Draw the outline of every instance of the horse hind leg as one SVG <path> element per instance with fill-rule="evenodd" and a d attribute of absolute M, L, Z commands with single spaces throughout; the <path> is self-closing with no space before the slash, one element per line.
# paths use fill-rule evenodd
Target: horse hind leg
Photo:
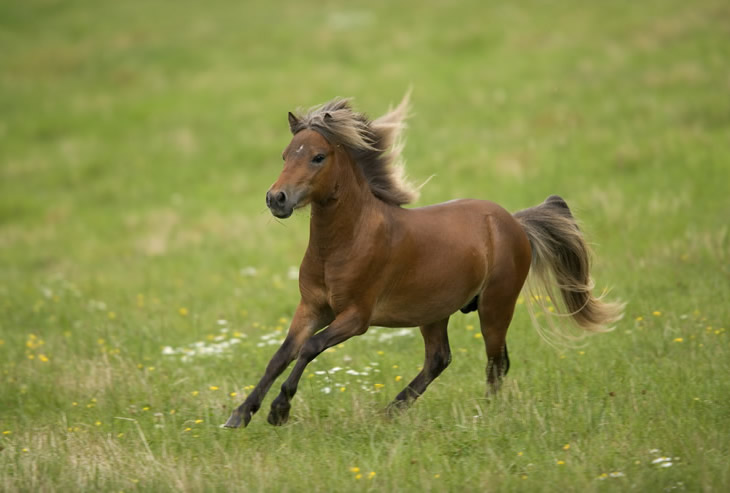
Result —
<path fill-rule="evenodd" d="M 499 390 L 503 377 L 507 374 L 510 365 L 506 341 L 507 332 L 512 319 L 519 291 L 515 293 L 498 290 L 486 289 L 480 297 L 478 312 L 480 320 L 481 332 L 484 339 L 487 356 L 486 374 L 488 387 L 487 391 L 488 395 L 495 393 Z"/>
<path fill-rule="evenodd" d="M 424 392 L 430 383 L 438 377 L 449 364 L 451 360 L 451 355 L 447 332 L 448 318 L 433 324 L 425 325 L 420 327 L 425 347 L 425 359 L 423 367 L 419 373 L 396 397 L 388 406 L 387 411 L 391 414 L 398 410 L 406 409 Z"/>

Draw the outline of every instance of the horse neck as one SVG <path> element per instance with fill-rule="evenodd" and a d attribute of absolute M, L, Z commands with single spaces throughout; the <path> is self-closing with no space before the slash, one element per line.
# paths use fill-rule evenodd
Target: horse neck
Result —
<path fill-rule="evenodd" d="M 341 150 L 336 153 L 337 160 L 334 171 L 331 185 L 333 192 L 326 200 L 313 202 L 310 226 L 310 246 L 314 248 L 324 256 L 333 251 L 340 250 L 353 242 L 362 229 L 368 227 L 371 222 L 363 220 L 380 212 L 380 201 L 375 198 L 363 173 L 346 151 Z"/>

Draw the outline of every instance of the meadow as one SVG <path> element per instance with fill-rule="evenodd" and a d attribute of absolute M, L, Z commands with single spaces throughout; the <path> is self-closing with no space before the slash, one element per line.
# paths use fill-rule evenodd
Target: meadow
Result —
<path fill-rule="evenodd" d="M 726 491 L 730 484 L 730 369 L 730 4 L 724 0 L 617 2 L 542 1 L 300 2 L 32 0 L 0 3 L 0 491 Z M 290 140 L 286 112 L 341 96 L 354 96 L 355 106 L 377 117 L 413 87 L 405 156 L 410 179 L 424 184 L 417 206 L 463 197 L 490 199 L 515 212 L 559 193 L 571 205 L 594 249 L 596 287 L 628 305 L 614 331 L 590 337 L 575 345 L 550 346 L 532 328 L 525 306 L 518 307 L 508 337 L 512 366 L 500 396 L 486 400 L 485 354 L 475 313 L 451 317 L 452 364 L 408 413 L 389 420 L 381 411 L 422 366 L 424 349 L 418 329 L 374 329 L 320 355 L 305 374 L 286 426 L 272 428 L 265 419 L 276 385 L 247 429 L 230 430 L 219 427 L 255 384 L 284 334 L 298 300 L 297 269 L 309 236 L 306 210 L 279 222 L 266 209 L 263 196 L 280 171 L 281 151 Z"/>

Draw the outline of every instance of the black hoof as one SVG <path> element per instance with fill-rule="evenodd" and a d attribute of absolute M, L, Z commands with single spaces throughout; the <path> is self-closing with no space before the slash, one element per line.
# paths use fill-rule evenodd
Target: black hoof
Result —
<path fill-rule="evenodd" d="M 272 407 L 270 412 L 268 416 L 268 423 L 274 426 L 279 426 L 283 425 L 287 422 L 289 418 L 290 406 L 289 405 L 283 406 Z"/>

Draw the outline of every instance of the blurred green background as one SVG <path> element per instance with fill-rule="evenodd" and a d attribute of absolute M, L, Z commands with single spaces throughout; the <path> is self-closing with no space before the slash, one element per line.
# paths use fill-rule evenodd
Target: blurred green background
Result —
<path fill-rule="evenodd" d="M 326 490 L 350 488 L 442 490 L 597 489 L 611 486 L 594 478 L 617 467 L 627 475 L 610 478 L 615 488 L 716 490 L 728 483 L 728 344 L 725 329 L 730 318 L 730 5 L 726 0 L 626 2 L 620 1 L 307 2 L 1 0 L 0 5 L 0 369 L 0 408 L 2 489 L 199 489 Z M 596 285 L 628 303 L 627 314 L 614 333 L 590 340 L 591 358 L 564 361 L 531 330 L 524 310 L 517 313 L 509 338 L 514 361 L 510 399 L 487 411 L 494 421 L 485 427 L 471 422 L 473 405 L 482 406 L 484 354 L 468 329 L 474 318 L 452 318 L 452 342 L 465 352 L 400 425 L 380 422 L 376 410 L 398 391 L 395 367 L 381 396 L 350 391 L 334 398 L 313 387 L 294 402 L 294 425 L 275 432 L 258 415 L 248 430 L 225 434 L 216 428 L 259 376 L 274 348 L 253 341 L 262 334 L 281 332 L 299 299 L 292 273 L 307 246 L 308 214 L 302 211 L 283 223 L 267 212 L 263 195 L 280 170 L 280 153 L 290 139 L 285 113 L 343 96 L 375 118 L 413 87 L 413 108 L 404 154 L 410 179 L 425 184 L 417 206 L 463 197 L 486 198 L 516 210 L 537 204 L 552 193 L 566 197 L 596 250 Z M 218 338 L 218 319 L 250 338 L 221 357 L 189 363 L 163 356 L 162 349 Z M 417 337 L 386 347 L 387 366 L 417 368 L 422 350 Z M 383 343 L 367 338 L 347 343 L 354 367 L 377 357 Z M 683 467 L 659 472 L 645 456 L 655 446 L 686 458 Z M 545 429 L 527 410 L 557 402 L 565 408 Z M 584 448 L 560 471 L 552 451 L 584 439 Z M 598 425 L 574 395 L 592 395 L 604 406 Z M 370 463 L 378 477 L 357 482 L 348 467 L 358 461 Z M 183 435 L 202 415 L 207 425 L 194 448 Z M 430 462 L 411 467 L 421 445 L 432 450 Z M 136 440 L 137 428 L 121 429 L 120 417 L 134 418 L 144 439 Z M 531 446 L 534 454 L 528 467 L 513 458 Z M 144 407 L 167 415 L 165 426 L 141 411 Z M 624 403 L 605 396 L 627 389 L 634 393 Z M 286 464 L 309 472 L 293 482 Z M 320 458 L 326 469 L 311 466 L 311 453 Z M 451 435 L 461 425 L 469 437 Z"/>

